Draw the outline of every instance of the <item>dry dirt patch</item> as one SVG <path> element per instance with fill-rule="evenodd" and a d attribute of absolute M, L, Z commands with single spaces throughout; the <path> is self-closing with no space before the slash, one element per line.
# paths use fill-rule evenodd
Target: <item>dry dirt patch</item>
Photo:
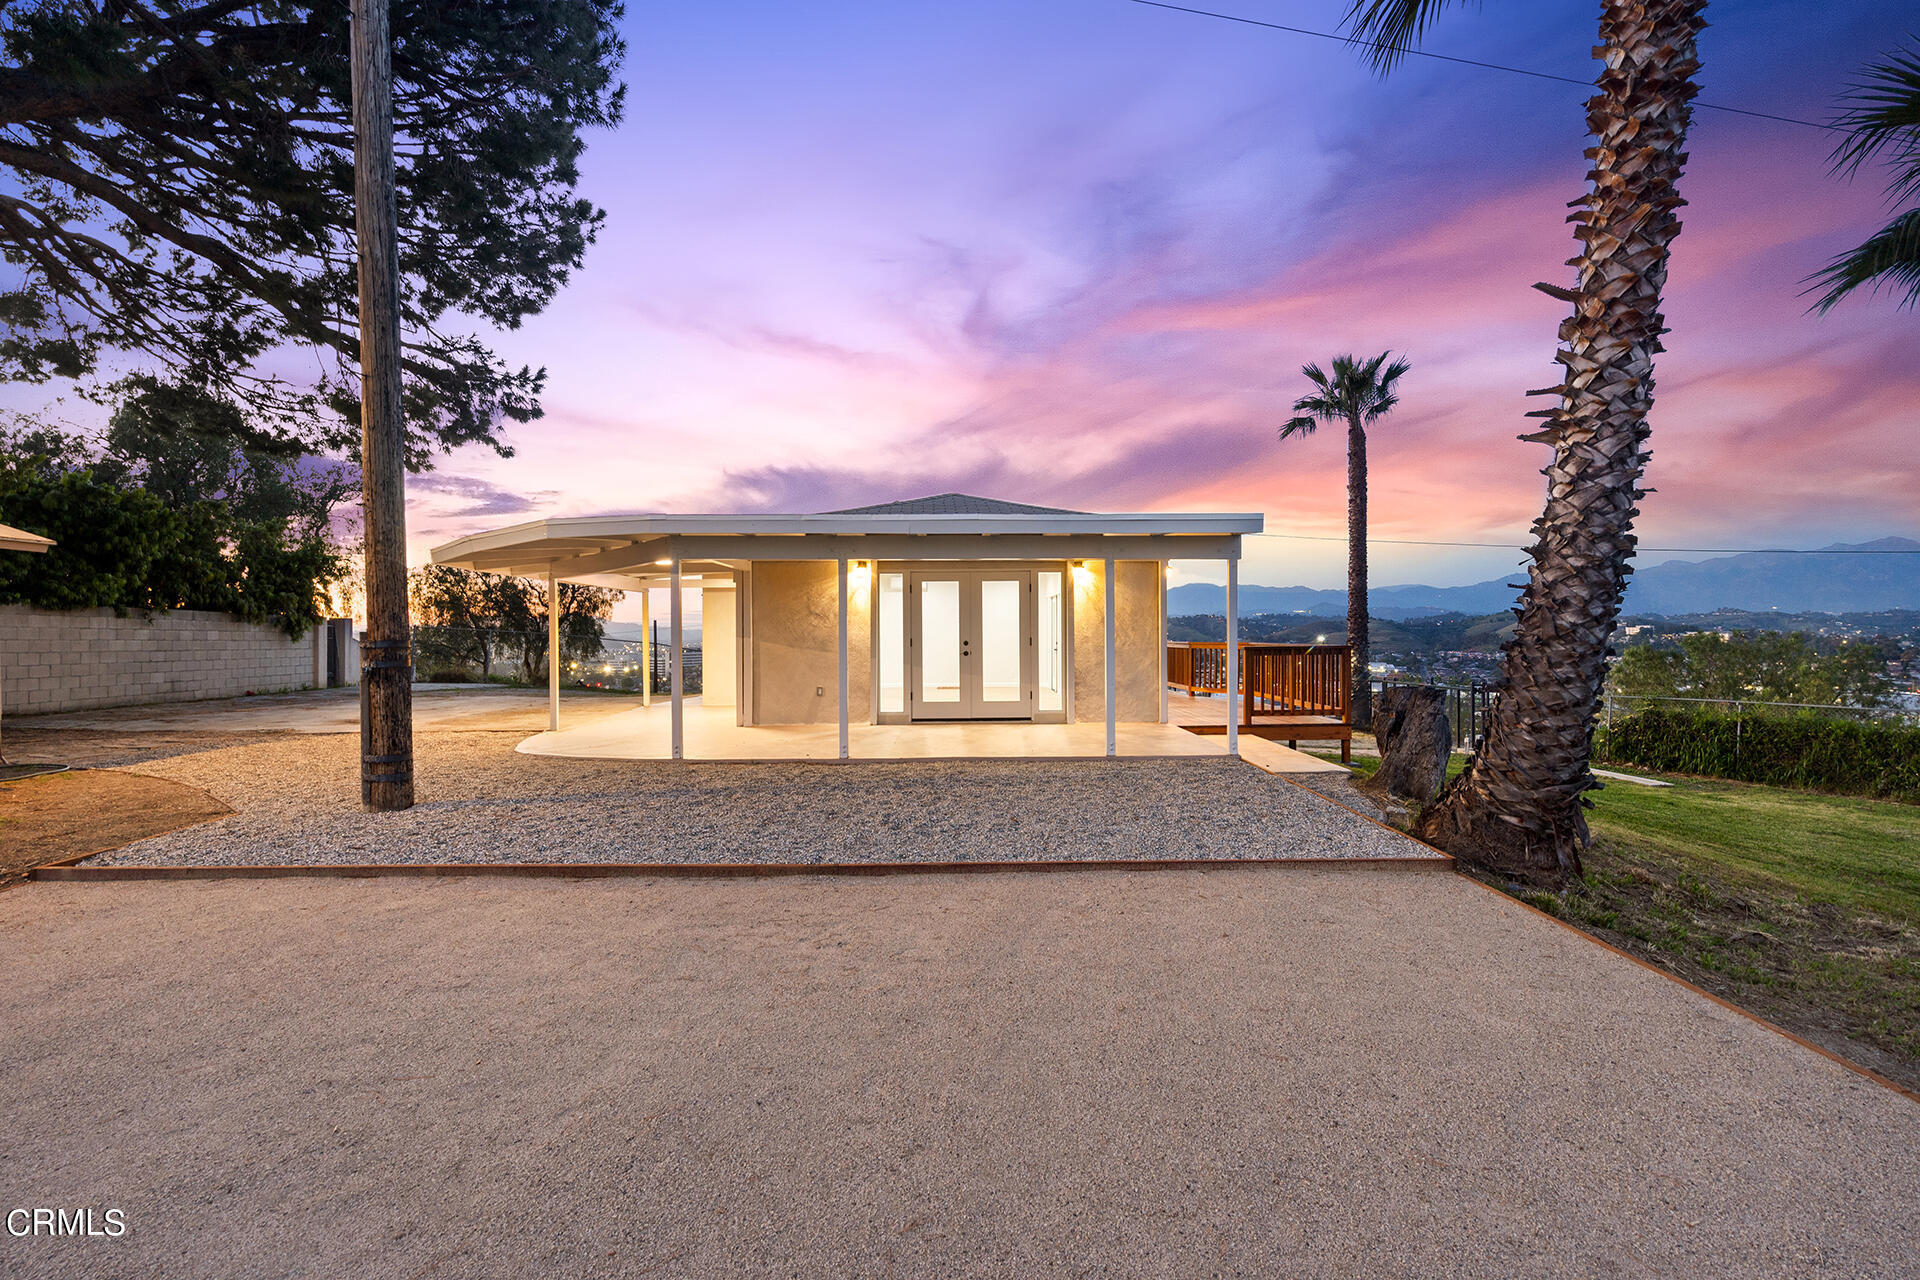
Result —
<path fill-rule="evenodd" d="M 0 884 L 10 883 L 33 867 L 112 850 L 144 838 L 227 815 L 233 811 L 200 789 L 170 780 L 111 770 L 81 769 L 0 784 Z"/>

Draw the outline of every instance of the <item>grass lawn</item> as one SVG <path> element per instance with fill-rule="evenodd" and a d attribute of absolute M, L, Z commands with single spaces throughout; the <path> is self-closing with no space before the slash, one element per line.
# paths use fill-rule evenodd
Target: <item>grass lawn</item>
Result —
<path fill-rule="evenodd" d="M 1675 776 L 1669 789 L 1613 781 L 1595 796 L 1589 820 L 1594 837 L 1582 883 L 1560 894 L 1513 890 L 1523 900 L 1912 1087 L 1920 1087 L 1920 807 Z M 1355 759 L 1358 771 L 1371 774 L 1378 760 Z"/>

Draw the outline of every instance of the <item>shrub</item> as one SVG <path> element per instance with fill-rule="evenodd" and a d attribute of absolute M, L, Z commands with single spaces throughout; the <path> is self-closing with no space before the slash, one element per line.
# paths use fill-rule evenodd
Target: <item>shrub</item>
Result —
<path fill-rule="evenodd" d="M 1639 712 L 1596 734 L 1595 758 L 1651 769 L 1920 804 L 1920 728 L 1877 722 L 1858 723 L 1813 715 L 1777 716 L 1738 716 L 1711 710 L 1655 708 Z"/>

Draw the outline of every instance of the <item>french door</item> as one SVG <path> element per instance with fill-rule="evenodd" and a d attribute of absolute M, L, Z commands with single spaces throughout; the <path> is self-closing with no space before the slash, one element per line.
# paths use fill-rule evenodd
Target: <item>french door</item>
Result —
<path fill-rule="evenodd" d="M 1032 570 L 1000 570 L 929 570 L 910 573 L 907 605 L 909 710 L 914 720 L 1032 719 L 1036 671 L 1034 582 Z"/>

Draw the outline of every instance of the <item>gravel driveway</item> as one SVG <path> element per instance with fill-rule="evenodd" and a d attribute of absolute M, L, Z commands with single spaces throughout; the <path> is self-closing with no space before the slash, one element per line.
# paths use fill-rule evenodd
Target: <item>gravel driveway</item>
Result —
<path fill-rule="evenodd" d="M 1322 866 L 1001 876 L 580 881 L 284 881 L 31 885 L 0 895 L 0 1005 L 9 1081 L 0 1133 L 0 1202 L 121 1209 L 132 1232 L 122 1240 L 0 1239 L 0 1275 L 67 1278 L 816 1277 L 1899 1277 L 1920 1274 L 1920 1106 L 1458 876 Z"/>
<path fill-rule="evenodd" d="M 404 814 L 369 815 L 357 806 L 357 738 L 295 735 L 138 765 L 138 771 L 200 787 L 238 811 L 230 818 L 142 842 L 90 861 L 89 865 L 578 862 L 850 862 L 1294 857 L 1434 859 L 1440 855 L 1263 771 L 1225 758 L 951 762 L 702 764 L 556 759 L 515 754 L 516 733 L 436 733 L 418 738 L 419 805 Z"/>

